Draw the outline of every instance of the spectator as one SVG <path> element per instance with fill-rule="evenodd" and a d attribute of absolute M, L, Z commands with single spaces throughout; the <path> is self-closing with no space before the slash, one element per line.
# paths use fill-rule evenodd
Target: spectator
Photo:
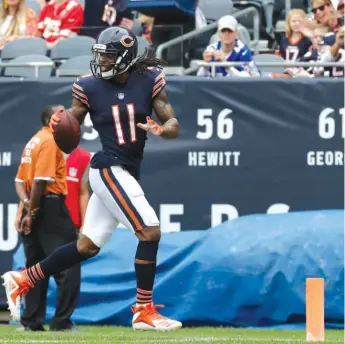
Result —
<path fill-rule="evenodd" d="M 39 33 L 37 29 L 37 18 L 35 13 L 32 9 L 25 7 L 25 0 L 3 0 L 2 7 L 0 13 L 0 49 L 8 42 L 20 38 L 37 36 Z"/>
<path fill-rule="evenodd" d="M 275 40 L 274 32 L 273 19 L 274 10 L 275 2 L 274 0 L 262 0 L 262 3 L 265 20 L 266 23 L 265 30 L 270 40 Z"/>
<path fill-rule="evenodd" d="M 61 40 L 77 35 L 84 21 L 84 12 L 83 8 L 78 0 L 52 0 L 44 6 L 41 12 L 38 27 L 39 31 L 41 32 L 43 37 L 47 42 L 49 48 L 53 47 Z"/>
<path fill-rule="evenodd" d="M 329 27 L 321 24 L 318 24 L 314 29 L 313 33 L 312 46 L 310 50 L 299 60 L 302 62 L 315 62 L 320 61 L 321 55 L 325 49 L 324 42 L 324 38 L 329 31 Z M 319 66 L 315 66 L 307 68 L 306 67 L 306 71 L 312 75 L 317 77 L 324 76 L 324 68 Z"/>
<path fill-rule="evenodd" d="M 303 10 L 299 9 L 293 9 L 289 11 L 286 20 L 286 24 L 285 35 L 282 39 L 280 43 L 280 48 L 278 54 L 288 61 L 294 61 L 300 58 L 306 54 L 311 46 L 311 42 L 308 38 L 304 36 L 300 29 L 300 24 L 306 16 L 306 14 Z"/>
<path fill-rule="evenodd" d="M 315 20 L 319 23 L 326 25 L 332 30 L 330 31 L 335 31 L 339 25 L 338 24 L 337 14 L 330 0 L 312 0 L 312 11 L 315 17 Z"/>
<path fill-rule="evenodd" d="M 312 10 L 314 21 L 306 20 L 302 23 L 301 27 L 303 31 L 304 35 L 311 38 L 313 33 L 312 31 L 316 24 L 321 24 L 325 25 L 329 27 L 331 31 L 335 32 L 340 25 L 338 22 L 338 15 L 335 10 L 331 1 L 329 0 L 312 0 Z"/>
<path fill-rule="evenodd" d="M 233 16 L 228 15 L 221 18 L 218 23 L 218 32 L 220 39 L 219 41 L 208 46 L 204 52 L 203 56 L 205 62 L 223 62 L 227 61 L 232 62 L 243 62 L 243 65 L 238 67 L 216 67 L 216 75 L 225 77 L 234 76 L 246 77 L 255 76 L 260 76 L 260 72 L 253 61 L 251 53 L 249 48 L 237 38 L 238 22 Z M 211 68 L 201 67 L 198 72 L 197 76 L 211 76 Z"/>
<path fill-rule="evenodd" d="M 132 12 L 128 8 L 128 0 L 85 0 L 85 23 L 83 29 L 83 34 L 93 37 L 97 37 L 100 32 L 104 29 L 109 26 L 121 26 L 125 27 L 130 30 L 132 29 L 133 25 L 133 16 Z"/>
<path fill-rule="evenodd" d="M 152 29 L 154 22 L 154 18 L 142 14 L 142 15 L 139 16 L 138 19 L 144 27 L 144 33 L 141 35 L 145 38 L 146 38 L 149 43 L 150 47 L 152 45 L 152 41 L 151 37 Z"/>
<path fill-rule="evenodd" d="M 342 26 L 335 35 L 334 33 L 325 36 L 324 43 L 328 49 L 322 53 L 321 57 L 321 61 L 326 62 L 345 62 L 344 38 L 344 26 Z M 337 77 L 344 77 L 344 67 L 333 67 L 331 68 L 325 68 L 325 70 L 330 76 Z"/>

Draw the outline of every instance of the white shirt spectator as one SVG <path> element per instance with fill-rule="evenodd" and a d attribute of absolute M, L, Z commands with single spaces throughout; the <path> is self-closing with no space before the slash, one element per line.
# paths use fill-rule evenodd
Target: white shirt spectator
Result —
<path fill-rule="evenodd" d="M 253 60 L 251 52 L 247 45 L 237 38 L 237 31 L 238 27 L 237 20 L 232 16 L 223 16 L 218 23 L 218 32 L 220 39 L 219 41 L 212 44 L 207 47 L 204 53 L 204 60 L 207 62 L 214 62 L 218 61 L 225 62 L 243 62 L 243 65 L 234 67 L 216 67 L 216 76 L 228 77 L 233 76 L 247 77 L 254 76 L 260 76 L 260 72 Z M 198 76 L 211 76 L 211 68 L 203 67 L 198 70 Z"/>

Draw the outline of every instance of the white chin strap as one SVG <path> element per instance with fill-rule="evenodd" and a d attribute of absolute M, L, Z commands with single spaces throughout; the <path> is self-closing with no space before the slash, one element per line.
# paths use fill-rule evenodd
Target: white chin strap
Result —
<path fill-rule="evenodd" d="M 102 78 L 106 79 L 110 79 L 117 75 L 119 75 L 125 72 L 135 63 L 136 59 L 134 59 L 128 66 L 120 71 L 114 73 L 113 68 L 109 71 L 104 72 L 100 71 Z M 120 65 L 123 58 L 124 57 L 125 57 L 128 52 L 128 49 L 123 55 L 118 57 L 116 61 L 116 65 Z"/>

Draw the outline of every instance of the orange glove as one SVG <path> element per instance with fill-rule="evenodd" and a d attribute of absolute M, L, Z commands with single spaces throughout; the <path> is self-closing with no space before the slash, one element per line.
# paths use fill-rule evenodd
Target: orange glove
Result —
<path fill-rule="evenodd" d="M 159 136 L 162 134 L 163 130 L 161 126 L 160 126 L 153 120 L 148 116 L 146 118 L 147 122 L 146 124 L 138 123 L 137 126 L 142 129 L 154 135 Z"/>

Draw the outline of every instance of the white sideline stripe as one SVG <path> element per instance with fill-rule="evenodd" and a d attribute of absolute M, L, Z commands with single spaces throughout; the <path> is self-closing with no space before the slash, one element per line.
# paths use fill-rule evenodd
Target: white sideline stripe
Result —
<path fill-rule="evenodd" d="M 86 340 L 76 338 L 72 338 L 64 340 L 55 340 L 45 339 L 32 340 L 4 339 L 0 339 L 0 343 L 68 343 L 91 343 L 97 340 L 103 339 L 120 338 L 128 343 L 148 343 L 148 341 L 154 343 L 179 343 L 188 342 L 192 343 L 224 341 L 225 342 L 234 342 L 261 341 L 261 342 L 266 341 L 267 343 L 274 342 L 279 343 L 279 342 L 283 343 L 296 342 L 305 343 L 305 339 L 283 338 L 266 338 L 236 337 L 190 337 L 170 339 L 165 337 L 154 339 L 150 338 L 144 339 L 135 339 L 139 337 L 135 337 L 126 335 L 114 335 L 109 334 L 105 335 L 101 335 L 99 339 L 95 335 L 95 339 L 89 338 Z M 340 339 L 332 339 L 332 343 L 345 343 Z"/>

